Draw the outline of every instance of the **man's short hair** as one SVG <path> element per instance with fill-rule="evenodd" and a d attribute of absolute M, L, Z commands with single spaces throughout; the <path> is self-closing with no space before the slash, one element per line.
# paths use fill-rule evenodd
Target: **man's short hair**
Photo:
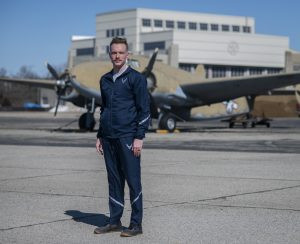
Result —
<path fill-rule="evenodd" d="M 126 46 L 126 50 L 128 50 L 128 44 L 126 38 L 114 37 L 110 43 L 110 50 L 111 52 L 111 48 L 112 44 L 124 44 Z"/>

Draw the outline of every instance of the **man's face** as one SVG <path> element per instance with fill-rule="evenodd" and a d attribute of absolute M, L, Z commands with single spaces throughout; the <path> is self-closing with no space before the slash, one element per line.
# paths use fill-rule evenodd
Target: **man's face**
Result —
<path fill-rule="evenodd" d="M 117 44 L 115 43 L 111 45 L 110 56 L 112 62 L 114 67 L 120 69 L 125 63 L 128 57 L 128 52 L 125 44 L 119 43 Z"/>

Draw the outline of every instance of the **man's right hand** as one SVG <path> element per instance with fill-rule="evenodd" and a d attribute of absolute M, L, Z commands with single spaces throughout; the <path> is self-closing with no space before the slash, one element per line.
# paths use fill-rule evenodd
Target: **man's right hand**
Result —
<path fill-rule="evenodd" d="M 103 150 L 101 140 L 100 138 L 97 138 L 96 145 L 96 149 L 99 154 L 103 155 Z"/>

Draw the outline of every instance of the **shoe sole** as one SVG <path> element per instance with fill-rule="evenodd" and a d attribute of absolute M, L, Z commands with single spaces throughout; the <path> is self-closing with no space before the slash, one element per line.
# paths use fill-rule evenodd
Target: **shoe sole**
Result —
<path fill-rule="evenodd" d="M 123 237 L 133 237 L 137 235 L 143 234 L 143 232 L 138 232 L 140 233 L 135 233 L 137 234 L 132 235 L 125 233 L 121 233 L 120 236 Z"/>
<path fill-rule="evenodd" d="M 116 229 L 102 232 L 98 232 L 94 231 L 94 234 L 104 234 L 114 232 L 121 232 L 122 231 L 121 227 L 120 229 Z"/>

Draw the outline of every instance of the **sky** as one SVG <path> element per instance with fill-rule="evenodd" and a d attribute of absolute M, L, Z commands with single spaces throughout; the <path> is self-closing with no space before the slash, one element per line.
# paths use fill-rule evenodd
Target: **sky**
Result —
<path fill-rule="evenodd" d="M 43 0 L 0 0 L 0 68 L 5 68 L 9 75 L 16 74 L 22 65 L 30 67 L 33 71 L 42 76 L 48 74 L 44 64 L 46 60 L 57 67 L 66 63 L 72 35 L 84 35 L 95 36 L 96 26 L 96 14 L 116 10 L 135 8 L 148 8 L 229 15 L 254 17 L 256 25 L 256 33 L 271 35 L 288 36 L 290 41 L 290 48 L 300 52 L 300 0 L 200 0 L 129 0 L 125 1 L 115 0 L 111 1 L 99 0 L 53 0 L 49 1 Z"/>

